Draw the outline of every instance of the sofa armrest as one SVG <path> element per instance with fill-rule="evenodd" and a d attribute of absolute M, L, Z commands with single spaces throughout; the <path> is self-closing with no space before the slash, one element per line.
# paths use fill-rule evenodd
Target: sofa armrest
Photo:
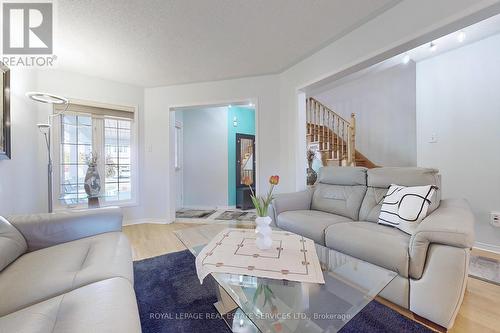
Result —
<path fill-rule="evenodd" d="M 424 267 L 429 244 L 439 244 L 462 248 L 470 248 L 474 245 L 475 234 L 474 227 L 475 219 L 470 207 L 466 201 L 462 199 L 448 199 L 441 201 L 439 208 L 423 220 L 410 240 L 409 250 L 410 258 L 410 275 L 414 278 L 420 278 Z"/>
<path fill-rule="evenodd" d="M 6 219 L 19 230 L 26 240 L 28 247 L 28 251 L 32 251 L 67 242 L 108 232 L 121 231 L 122 225 L 122 213 L 120 208 L 112 207 L 89 210 L 67 211 L 48 214 L 36 214 L 11 216 Z"/>
<path fill-rule="evenodd" d="M 277 194 L 272 201 L 269 212 L 269 214 L 273 220 L 274 223 L 276 223 L 278 215 L 285 211 L 300 210 L 309 210 L 311 206 L 312 197 L 313 191 L 309 189 L 300 192 Z"/>

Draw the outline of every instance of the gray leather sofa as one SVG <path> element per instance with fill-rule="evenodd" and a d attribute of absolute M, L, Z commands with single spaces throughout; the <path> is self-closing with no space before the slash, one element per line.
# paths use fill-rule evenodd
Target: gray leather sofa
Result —
<path fill-rule="evenodd" d="M 137 304 L 133 284 L 133 273 L 131 247 L 125 235 L 121 232 L 122 222 L 122 215 L 118 207 L 85 211 L 31 215 L 0 218 L 0 332 L 83 332 L 141 332 Z"/>
<path fill-rule="evenodd" d="M 409 235 L 393 227 L 377 224 L 383 197 L 391 184 L 410 186 L 427 185 L 440 186 L 440 177 L 437 170 L 420 168 L 382 168 L 368 169 L 357 167 L 325 167 L 320 170 L 317 183 L 313 189 L 295 193 L 277 195 L 272 204 L 270 215 L 278 227 L 310 238 L 320 244 L 398 273 L 397 277 L 382 291 L 381 296 L 392 302 L 409 309 L 414 313 L 447 328 L 452 326 L 462 301 L 466 285 L 470 250 L 474 241 L 474 218 L 468 205 L 464 200 L 441 200 L 441 190 L 437 191 L 429 208 L 429 214 L 420 224 L 414 235 Z"/>

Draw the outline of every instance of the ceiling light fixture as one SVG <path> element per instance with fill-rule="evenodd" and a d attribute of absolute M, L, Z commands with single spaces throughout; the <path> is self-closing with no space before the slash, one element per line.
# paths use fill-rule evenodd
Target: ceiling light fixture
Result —
<path fill-rule="evenodd" d="M 47 104 L 67 104 L 70 102 L 66 98 L 59 96 L 47 93 L 37 92 L 27 92 L 26 95 L 29 98 L 35 101 Z"/>
<path fill-rule="evenodd" d="M 430 50 L 431 52 L 435 52 L 437 49 L 437 47 L 435 43 L 433 42 L 432 41 L 429 45 Z"/>
<path fill-rule="evenodd" d="M 402 59 L 403 64 L 407 64 L 409 63 L 411 59 L 408 53 L 405 53 L 405 54 Z"/>
<path fill-rule="evenodd" d="M 460 31 L 458 34 L 457 38 L 460 43 L 464 42 L 466 38 L 466 33 L 464 31 Z"/>
<path fill-rule="evenodd" d="M 249 103 L 248 106 L 250 107 L 254 107 L 254 104 L 253 103 Z"/>
<path fill-rule="evenodd" d="M 228 108 L 231 108 L 233 106 L 230 104 L 229 103 Z"/>

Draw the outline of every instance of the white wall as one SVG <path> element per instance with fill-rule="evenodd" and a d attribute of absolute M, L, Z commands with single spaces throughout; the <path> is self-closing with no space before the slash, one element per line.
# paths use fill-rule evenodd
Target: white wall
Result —
<path fill-rule="evenodd" d="M 32 71 L 12 69 L 10 90 L 11 98 L 11 104 L 10 108 L 11 118 L 12 160 L 0 160 L 0 215 L 32 213 L 41 211 L 47 207 L 45 201 L 38 196 L 40 189 L 38 180 L 40 171 L 46 172 L 45 166 L 38 161 L 38 140 L 40 134 L 36 126 L 38 117 L 36 106 L 25 97 L 25 92 L 35 89 L 35 73 Z M 42 188 L 46 189 L 46 183 Z"/>
<path fill-rule="evenodd" d="M 351 81 L 319 94 L 314 97 L 346 119 L 350 119 L 351 113 L 356 113 L 356 149 L 374 163 L 381 166 L 416 166 L 416 87 L 415 64 L 412 60 L 411 63 L 398 65 L 378 72 L 369 73 L 364 76 Z"/>
<path fill-rule="evenodd" d="M 175 112 L 182 112 L 183 116 L 183 199 L 184 207 L 228 207 L 228 124 L 226 107 L 210 108 L 192 109 Z"/>
<path fill-rule="evenodd" d="M 489 226 L 489 211 L 500 211 L 500 100 L 499 96 L 500 78 L 500 34 L 417 63 L 417 123 L 418 165 L 438 168 L 443 176 L 443 197 L 465 197 L 471 205 L 477 218 L 477 242 L 500 246 L 500 229 Z M 433 133 L 438 138 L 436 143 L 429 142 Z"/>

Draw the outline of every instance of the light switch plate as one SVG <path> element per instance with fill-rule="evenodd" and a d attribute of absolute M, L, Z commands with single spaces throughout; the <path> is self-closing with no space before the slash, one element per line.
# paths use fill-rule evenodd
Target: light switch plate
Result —
<path fill-rule="evenodd" d="M 437 135 L 436 133 L 432 133 L 429 138 L 429 143 L 436 143 L 438 142 Z"/>
<path fill-rule="evenodd" d="M 490 212 L 490 224 L 495 227 L 500 227 L 500 212 Z"/>

